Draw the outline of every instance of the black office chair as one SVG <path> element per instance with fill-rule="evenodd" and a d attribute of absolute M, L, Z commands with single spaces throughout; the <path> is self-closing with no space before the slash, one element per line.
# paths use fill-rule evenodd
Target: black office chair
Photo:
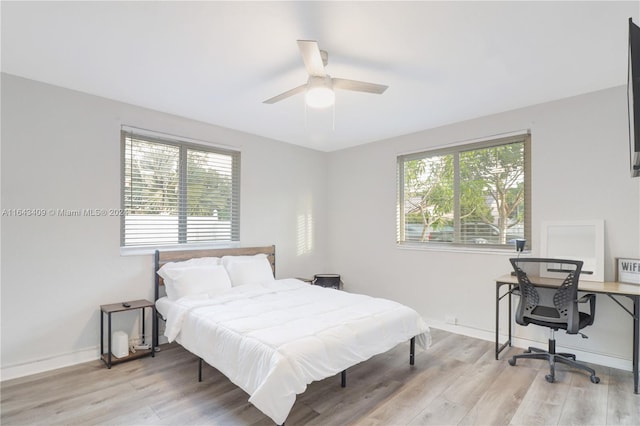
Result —
<path fill-rule="evenodd" d="M 576 361 L 575 355 L 567 353 L 556 353 L 554 332 L 561 328 L 569 334 L 579 334 L 584 338 L 588 337 L 578 331 L 585 327 L 593 324 L 595 316 L 595 294 L 587 294 L 578 300 L 578 283 L 583 263 L 582 261 L 542 258 L 511 258 L 510 260 L 518 280 L 520 292 L 520 299 L 516 312 L 516 323 L 526 326 L 532 324 L 550 328 L 550 335 L 547 350 L 530 347 L 522 354 L 515 355 L 508 361 L 511 366 L 515 366 L 518 358 L 547 359 L 550 365 L 550 374 L 545 376 L 546 380 L 551 383 L 555 381 L 555 363 L 559 362 L 589 372 L 591 383 L 599 383 L 600 379 L 596 375 L 595 371 L 587 366 Z M 540 268 L 545 268 L 545 270 L 564 277 L 562 284 L 558 287 L 540 286 L 546 279 L 533 276 L 540 276 Z M 578 304 L 589 302 L 589 313 L 579 311 Z"/>

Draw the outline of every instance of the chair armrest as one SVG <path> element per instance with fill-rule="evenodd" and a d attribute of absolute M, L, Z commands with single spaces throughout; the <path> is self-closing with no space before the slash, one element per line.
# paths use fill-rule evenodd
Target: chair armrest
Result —
<path fill-rule="evenodd" d="M 596 294 L 587 294 L 578 299 L 578 303 L 584 303 L 589 302 L 590 315 L 590 319 L 588 324 L 586 325 L 592 325 L 594 321 L 595 317 L 596 298 Z"/>
<path fill-rule="evenodd" d="M 596 296 L 595 294 L 587 294 L 578 299 L 578 303 L 584 303 L 588 301 Z"/>

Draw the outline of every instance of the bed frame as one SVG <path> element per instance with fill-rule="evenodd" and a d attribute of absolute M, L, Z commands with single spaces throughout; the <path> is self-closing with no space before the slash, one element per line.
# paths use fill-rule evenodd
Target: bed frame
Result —
<path fill-rule="evenodd" d="M 272 268 L 274 276 L 276 271 L 275 254 L 275 245 L 258 247 L 234 248 L 209 249 L 199 250 L 162 251 L 155 250 L 155 300 L 160 299 L 160 289 L 164 284 L 163 280 L 156 272 L 165 264 L 170 262 L 183 261 L 193 258 L 204 257 L 245 256 L 249 256 L 259 254 L 266 254 Z M 159 331 L 158 323 L 161 318 L 161 314 L 157 312 L 154 319 L 155 332 L 153 338 L 153 347 L 154 351 L 158 345 L 159 337 Z M 410 365 L 414 365 L 415 361 L 415 337 L 410 338 L 410 354 L 409 359 Z M 198 374 L 198 380 L 202 382 L 202 374 L 203 360 L 199 357 Z M 346 370 L 341 372 L 341 387 L 346 387 Z"/>
<path fill-rule="evenodd" d="M 160 298 L 160 289 L 164 284 L 163 279 L 156 273 L 165 263 L 184 261 L 194 258 L 205 257 L 244 256 L 249 256 L 259 254 L 266 254 L 272 268 L 274 276 L 276 272 L 275 245 L 270 246 L 237 248 L 204 249 L 196 250 L 162 251 L 156 250 L 154 258 L 154 275 L 155 279 L 154 302 Z M 157 348 L 159 341 L 159 330 L 158 325 L 161 315 L 156 309 L 156 314 L 154 319 L 155 332 L 153 338 L 153 349 Z"/>

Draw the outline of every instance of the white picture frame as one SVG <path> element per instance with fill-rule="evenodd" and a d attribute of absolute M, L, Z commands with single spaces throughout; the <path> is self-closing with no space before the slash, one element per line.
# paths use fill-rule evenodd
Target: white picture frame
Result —
<path fill-rule="evenodd" d="M 640 259 L 622 258 L 616 258 L 616 281 L 619 282 L 631 284 L 640 284 Z"/>
<path fill-rule="evenodd" d="M 604 220 L 560 221 L 547 221 L 542 223 L 541 236 L 541 257 L 574 260 L 580 260 L 584 261 L 580 280 L 602 282 L 604 281 Z M 556 277 L 556 273 L 545 270 L 541 270 L 539 275 L 547 277 Z M 561 265 L 557 265 L 557 269 L 562 269 Z"/>

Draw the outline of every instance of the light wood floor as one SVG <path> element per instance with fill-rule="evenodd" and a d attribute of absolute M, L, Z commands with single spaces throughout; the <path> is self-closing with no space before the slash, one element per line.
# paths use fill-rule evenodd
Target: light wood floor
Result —
<path fill-rule="evenodd" d="M 546 362 L 533 360 L 521 361 L 513 368 L 506 363 L 507 354 L 494 361 L 493 343 L 432 329 L 433 345 L 427 352 L 417 351 L 415 367 L 408 366 L 408 344 L 403 344 L 385 354 L 373 358 L 349 370 L 347 388 L 340 388 L 339 375 L 310 385 L 305 393 L 299 395 L 286 425 L 566 425 L 640 425 L 640 395 L 632 394 L 632 373 L 594 365 L 601 382 L 593 385 L 586 374 L 558 366 L 555 384 L 545 382 Z M 101 424 L 137 425 L 273 425 L 271 420 L 247 402 L 248 396 L 213 368 L 206 366 L 202 383 L 197 382 L 197 358 L 177 345 L 166 345 L 157 355 L 116 365 L 109 370 L 99 361 L 3 382 L 1 386 L 1 425 L 78 425 Z M 512 353 L 522 350 L 511 348 Z"/>

